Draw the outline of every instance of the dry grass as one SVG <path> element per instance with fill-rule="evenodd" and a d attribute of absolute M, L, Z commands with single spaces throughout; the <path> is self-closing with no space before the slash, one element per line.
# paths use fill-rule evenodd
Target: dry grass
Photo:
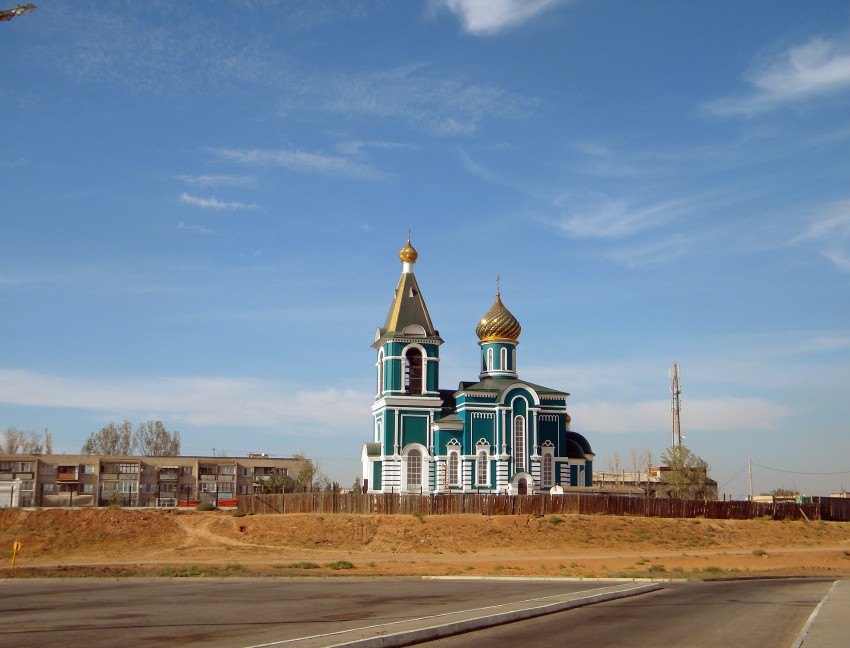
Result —
<path fill-rule="evenodd" d="M 606 516 L 445 516 L 400 516 L 293 514 L 234 517 L 233 513 L 192 511 L 85 509 L 79 510 L 0 511 L 0 574 L 19 576 L 31 574 L 188 575 L 494 575 L 607 577 L 702 578 L 723 575 L 850 575 L 850 523 L 668 519 Z M 8 569 L 13 541 L 22 542 L 14 575 Z"/>

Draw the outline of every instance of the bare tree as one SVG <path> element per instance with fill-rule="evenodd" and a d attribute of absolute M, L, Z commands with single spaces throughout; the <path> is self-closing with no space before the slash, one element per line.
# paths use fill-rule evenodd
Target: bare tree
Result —
<path fill-rule="evenodd" d="M 619 484 L 622 477 L 623 466 L 618 452 L 614 452 L 612 455 L 606 458 L 604 473 L 613 474 L 615 484 Z"/>
<path fill-rule="evenodd" d="M 0 450 L 4 454 L 18 454 L 21 448 L 23 432 L 14 427 L 11 426 L 6 428 L 0 438 Z"/>
<path fill-rule="evenodd" d="M 135 446 L 143 456 L 178 456 L 180 452 L 180 435 L 179 431 L 169 432 L 161 421 L 148 420 L 137 427 L 134 437 Z"/>
<path fill-rule="evenodd" d="M 96 455 L 115 455 L 124 456 L 131 455 L 135 448 L 135 442 L 133 438 L 132 424 L 126 420 L 118 427 L 112 421 L 98 432 L 90 435 L 81 450 L 81 454 Z"/>
<path fill-rule="evenodd" d="M 641 452 L 632 447 L 630 454 L 631 467 L 635 477 L 635 482 L 637 486 L 641 488 L 647 497 L 652 491 L 652 487 L 650 483 L 650 470 L 654 462 L 654 458 L 650 449 L 646 449 Z"/>
<path fill-rule="evenodd" d="M 31 431 L 20 430 L 10 425 L 0 436 L 0 453 L 5 454 L 44 454 L 42 453 L 52 454 L 52 440 L 47 429 L 44 430 L 44 438 L 42 439 L 40 435 Z"/>
<path fill-rule="evenodd" d="M 299 464 L 297 473 L 295 477 L 296 486 L 296 490 L 300 492 L 308 492 L 325 490 L 330 483 L 328 479 L 321 470 L 320 465 L 318 462 L 308 458 L 302 453 L 297 453 L 292 456 Z"/>

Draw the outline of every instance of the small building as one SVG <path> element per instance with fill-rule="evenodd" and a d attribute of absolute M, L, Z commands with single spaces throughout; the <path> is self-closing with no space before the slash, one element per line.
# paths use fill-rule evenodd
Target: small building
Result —
<path fill-rule="evenodd" d="M 669 467 L 663 466 L 655 466 L 646 471 L 625 471 L 611 472 L 597 471 L 593 473 L 593 485 L 595 489 L 615 494 L 634 495 L 665 498 L 669 496 L 665 476 L 670 471 Z M 713 500 L 718 499 L 718 489 L 716 480 L 706 477 L 706 499 Z"/>

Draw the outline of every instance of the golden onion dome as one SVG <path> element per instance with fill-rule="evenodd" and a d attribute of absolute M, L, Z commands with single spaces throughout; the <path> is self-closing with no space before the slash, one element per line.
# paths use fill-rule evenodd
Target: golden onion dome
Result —
<path fill-rule="evenodd" d="M 476 328 L 476 334 L 481 342 L 485 342 L 499 339 L 516 342 L 521 332 L 521 327 L 518 321 L 505 307 L 501 301 L 499 292 L 497 292 L 494 304 L 479 322 Z"/>
<path fill-rule="evenodd" d="M 415 263 L 418 258 L 418 254 L 411 244 L 409 238 L 408 238 L 406 246 L 400 251 L 399 256 L 400 260 L 404 263 Z"/>

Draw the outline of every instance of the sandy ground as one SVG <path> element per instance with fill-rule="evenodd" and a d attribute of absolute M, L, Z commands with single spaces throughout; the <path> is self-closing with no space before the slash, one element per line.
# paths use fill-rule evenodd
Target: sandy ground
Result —
<path fill-rule="evenodd" d="M 0 510 L 0 577 L 51 575 L 209 575 L 337 576 L 472 575 L 603 577 L 702 578 L 733 576 L 850 576 L 850 523 L 757 520 L 745 521 L 568 515 L 560 516 L 399 516 L 302 514 L 238 516 L 226 511 L 205 512 L 144 509 Z M 11 570 L 12 543 L 22 544 Z"/>

